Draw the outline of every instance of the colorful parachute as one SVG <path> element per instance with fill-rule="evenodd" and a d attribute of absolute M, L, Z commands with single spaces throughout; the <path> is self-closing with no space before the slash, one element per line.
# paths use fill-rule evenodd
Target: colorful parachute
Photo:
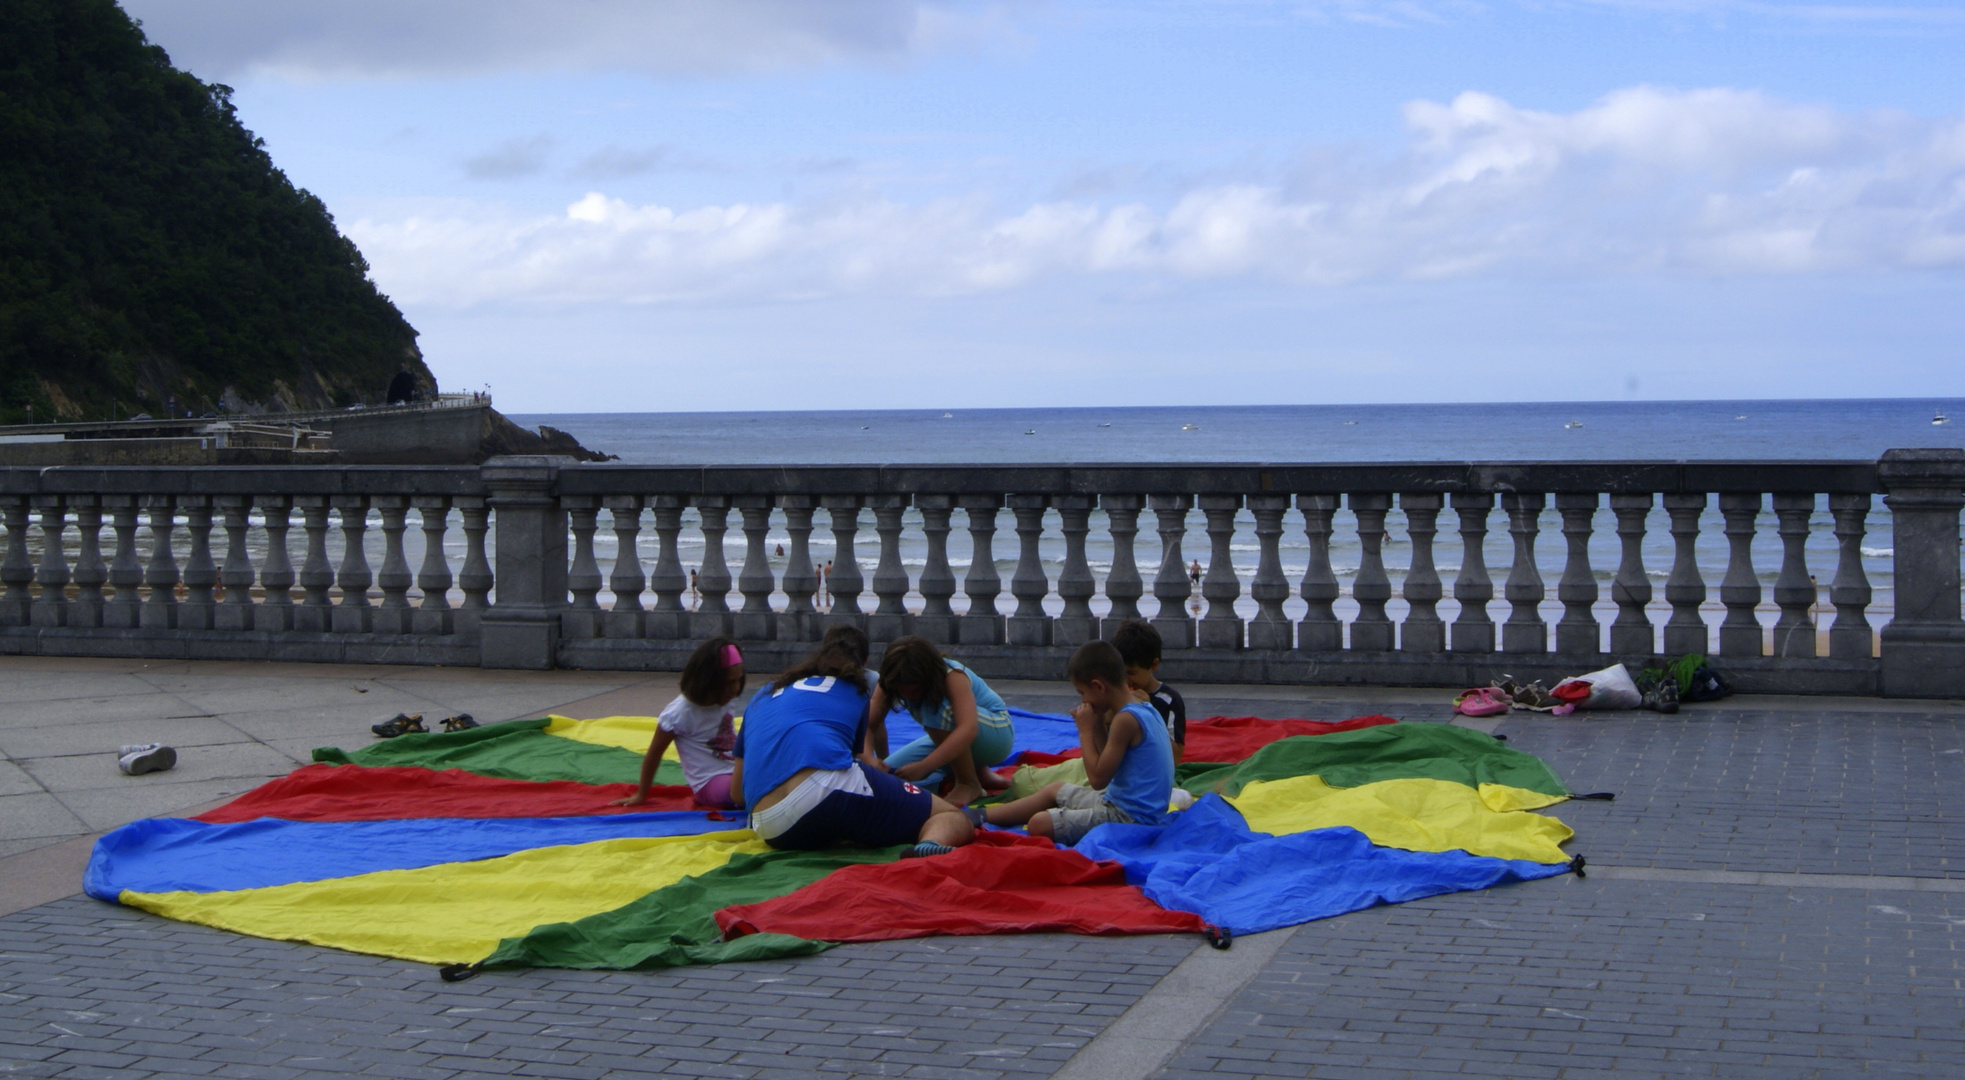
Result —
<path fill-rule="evenodd" d="M 631 790 L 656 720 L 631 716 L 581 721 L 552 717 L 445 734 L 408 735 L 356 751 L 318 750 L 313 763 L 195 818 L 139 820 L 100 839 L 84 881 L 89 895 L 178 919 L 250 934 L 444 965 L 644 968 L 809 954 L 842 942 L 934 935 L 1048 931 L 1100 934 L 1267 930 L 1375 905 L 1566 873 L 1568 827 L 1535 811 L 1569 797 L 1547 765 L 1475 730 L 1371 716 L 1337 723 L 1218 718 L 1192 723 L 1180 782 L 1201 799 L 1163 828 L 1104 825 L 1071 850 L 1018 832 L 991 830 L 952 855 L 901 861 L 901 849 L 774 852 L 732 815 L 696 808 L 674 762 L 664 763 L 651 801 L 629 811 L 609 804 Z M 1017 789 L 1083 774 L 1069 718 L 1017 711 Z M 897 713 L 889 735 L 903 741 L 915 734 Z"/>

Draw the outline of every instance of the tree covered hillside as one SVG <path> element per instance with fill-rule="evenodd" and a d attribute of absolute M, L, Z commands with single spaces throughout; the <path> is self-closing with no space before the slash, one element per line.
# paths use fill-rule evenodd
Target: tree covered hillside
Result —
<path fill-rule="evenodd" d="M 316 197 L 292 184 L 237 119 L 226 88 L 178 71 L 113 0 L 5 0 L 0 5 L 0 423 L 62 419 L 109 419 L 144 412 L 161 416 L 166 399 L 200 415 L 226 401 L 295 409 L 345 404 L 378 397 L 399 370 L 409 370 L 427 390 L 435 386 L 415 344 L 416 332 L 367 277 L 367 264 Z"/>

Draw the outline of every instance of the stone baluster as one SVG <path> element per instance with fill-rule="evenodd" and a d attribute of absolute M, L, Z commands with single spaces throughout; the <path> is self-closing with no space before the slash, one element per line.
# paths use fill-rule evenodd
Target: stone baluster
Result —
<path fill-rule="evenodd" d="M 657 538 L 657 558 L 649 577 L 649 589 L 657 596 L 654 605 L 644 616 L 644 633 L 647 638 L 660 640 L 678 640 L 689 638 L 689 615 L 682 597 L 688 590 L 689 582 L 679 555 L 679 539 L 686 500 L 683 496 L 654 495 L 646 497 Z"/>
<path fill-rule="evenodd" d="M 453 633 L 453 611 L 447 595 L 454 580 L 444 545 L 448 527 L 450 498 L 440 495 L 411 497 L 411 506 L 418 511 L 424 550 L 422 562 L 416 576 L 416 585 L 423 596 L 411 619 L 411 631 L 418 636 L 444 636 Z"/>
<path fill-rule="evenodd" d="M 700 599 L 690 621 L 691 637 L 698 638 L 729 634 L 732 628 L 727 598 L 733 584 L 725 556 L 725 539 L 728 527 L 729 497 L 721 495 L 697 495 L 691 501 L 699 512 L 704 551 L 695 582 Z"/>
<path fill-rule="evenodd" d="M 256 574 L 247 546 L 252 497 L 240 495 L 219 495 L 214 500 L 222 515 L 222 527 L 226 535 L 226 555 L 219 574 L 225 597 L 215 613 L 216 629 L 236 631 L 253 630 L 255 623 L 251 590 Z"/>
<path fill-rule="evenodd" d="M 179 608 L 177 619 L 177 629 L 212 629 L 215 623 L 216 607 L 213 588 L 219 583 L 217 566 L 211 555 L 210 536 L 212 529 L 211 496 L 188 495 L 179 497 L 178 504 L 184 511 L 191 548 L 184 565 L 182 579 L 186 594 Z"/>
<path fill-rule="evenodd" d="M 138 498 L 130 495 L 104 495 L 101 503 L 109 511 L 116 540 L 116 548 L 110 563 L 109 582 L 114 589 L 113 596 L 105 603 L 102 624 L 105 628 L 128 629 L 140 626 L 141 598 L 143 568 L 137 553 L 136 533 L 139 527 Z"/>
<path fill-rule="evenodd" d="M 1675 548 L 1673 565 L 1666 582 L 1665 595 L 1673 610 L 1663 632 L 1664 654 L 1672 657 L 1709 652 L 1709 632 L 1700 609 L 1707 596 L 1707 590 L 1697 563 L 1696 542 L 1700 529 L 1700 518 L 1707 506 L 1708 496 L 1703 493 L 1666 493 L 1661 500 L 1668 514 Z"/>
<path fill-rule="evenodd" d="M 553 458 L 515 457 L 489 460 L 478 470 L 496 532 L 492 542 L 496 598 L 478 620 L 479 660 L 482 667 L 539 670 L 558 666 L 562 617 L 568 606 L 569 584 L 568 516 L 556 496 L 560 468 Z"/>
<path fill-rule="evenodd" d="M 1250 586 L 1250 595 L 1258 603 L 1258 613 L 1247 627 L 1248 647 L 1252 649 L 1287 650 L 1293 646 L 1293 629 L 1283 610 L 1283 604 L 1291 592 L 1280 562 L 1279 544 L 1283 531 L 1283 519 L 1289 504 L 1288 495 L 1258 494 L 1248 496 L 1248 505 L 1254 518 L 1259 550 L 1258 565 Z"/>
<path fill-rule="evenodd" d="M 1539 533 L 1539 517 L 1547 502 L 1543 493 L 1505 493 L 1501 500 L 1510 520 L 1509 530 L 1514 542 L 1513 560 L 1503 593 L 1513 608 L 1502 628 L 1503 651 L 1518 653 L 1547 653 L 1547 626 L 1539 611 L 1539 605 L 1545 595 L 1544 583 L 1536 561 L 1535 543 Z"/>
<path fill-rule="evenodd" d="M 460 515 L 460 527 L 466 539 L 464 561 L 457 578 L 457 587 L 463 594 L 463 600 L 453 615 L 454 631 L 460 635 L 480 635 L 483 613 L 489 609 L 495 578 L 486 549 L 490 510 L 485 496 L 456 496 L 451 502 Z"/>
<path fill-rule="evenodd" d="M 1113 552 L 1112 564 L 1107 576 L 1104 589 L 1109 605 L 1109 613 L 1100 626 L 1099 637 L 1109 640 L 1120 624 L 1144 618 L 1137 603 L 1144 594 L 1144 583 L 1137 567 L 1135 552 L 1139 516 L 1144 504 L 1143 498 L 1136 494 L 1106 494 L 1098 497 L 1100 506 L 1106 513 Z"/>
<path fill-rule="evenodd" d="M 602 614 L 596 596 L 604 584 L 594 551 L 594 538 L 598 528 L 599 498 L 594 496 L 562 496 L 558 497 L 561 509 L 566 512 L 573 539 L 573 552 L 567 580 L 572 599 L 560 616 L 560 636 L 569 640 L 589 640 L 600 636 Z"/>
<path fill-rule="evenodd" d="M 1862 541 L 1866 534 L 1866 518 L 1871 506 L 1871 496 L 1867 494 L 1832 494 L 1829 499 L 1838 546 L 1838 567 L 1829 593 L 1836 610 L 1829 634 L 1831 658 L 1868 660 L 1875 655 L 1874 631 L 1865 613 L 1874 596 L 1863 565 Z"/>
<path fill-rule="evenodd" d="M 1601 499 L 1596 492 L 1582 493 L 1559 493 L 1554 497 L 1567 547 L 1565 567 L 1558 583 L 1557 595 L 1565 610 L 1556 628 L 1556 652 L 1568 656 L 1595 656 L 1602 651 L 1601 627 L 1592 609 L 1600 593 L 1589 555 L 1589 543 L 1594 530 L 1594 516 Z"/>
<path fill-rule="evenodd" d="M 923 611 L 914 618 L 915 633 L 941 646 L 953 644 L 959 639 L 958 622 L 950 601 L 957 588 L 957 581 L 948 560 L 947 544 L 955 501 L 949 495 L 917 494 L 914 501 L 922 516 L 926 550 L 925 564 L 918 581 L 918 588 L 923 598 Z"/>
<path fill-rule="evenodd" d="M 1892 518 L 1894 616 L 1881 632 L 1880 649 L 1883 693 L 1888 696 L 1965 697 L 1965 622 L 1961 622 L 1960 511 L 1965 504 L 1965 449 L 1888 450 L 1879 461 L 1878 474 Z"/>
<path fill-rule="evenodd" d="M 375 581 L 383 595 L 382 603 L 371 616 L 371 630 L 377 634 L 400 635 L 411 633 L 414 616 L 407 595 L 415 580 L 407 563 L 404 546 L 409 497 L 400 495 L 373 496 L 372 504 L 378 512 L 384 537 L 384 559 Z"/>
<path fill-rule="evenodd" d="M 259 575 L 263 593 L 262 601 L 254 607 L 252 629 L 263 632 L 284 632 L 293 629 L 294 604 L 290 591 L 297 581 L 288 548 L 292 499 L 287 496 L 257 496 L 252 501 L 260 511 L 267 540 L 267 553 Z"/>
<path fill-rule="evenodd" d="M 1654 593 L 1644 565 L 1642 547 L 1653 502 L 1652 494 L 1610 494 L 1609 503 L 1616 520 L 1616 530 L 1621 546 L 1621 560 L 1611 586 L 1612 598 L 1619 610 L 1610 630 L 1610 650 L 1613 655 L 1630 658 L 1650 657 L 1655 651 L 1656 635 L 1646 609 Z"/>
<path fill-rule="evenodd" d="M 1306 652 L 1334 652 L 1342 650 L 1344 629 L 1332 606 L 1341 594 L 1330 560 L 1330 542 L 1338 497 L 1334 495 L 1297 495 L 1297 505 L 1304 518 L 1304 527 L 1308 544 L 1308 561 L 1299 592 L 1308 607 L 1306 616 L 1298 625 L 1298 650 Z"/>
<path fill-rule="evenodd" d="M 1451 627 L 1451 650 L 1455 652 L 1490 653 L 1495 651 L 1495 625 L 1488 611 L 1488 605 L 1494 597 L 1494 587 L 1485 559 L 1485 544 L 1495 496 L 1485 492 L 1457 492 L 1450 495 L 1450 503 L 1457 517 L 1457 528 L 1462 544 L 1461 564 L 1455 579 L 1453 592 L 1460 609 Z"/>
<path fill-rule="evenodd" d="M 865 586 L 864 576 L 858 562 L 855 547 L 862 497 L 851 495 L 827 495 L 821 497 L 821 505 L 827 510 L 835 547 L 832 569 L 827 579 L 827 587 L 832 599 L 830 611 L 824 621 L 826 625 L 845 623 L 864 629 L 865 621 L 858 599 Z"/>
<path fill-rule="evenodd" d="M 875 527 L 879 540 L 879 558 L 871 583 L 877 602 L 875 611 L 867 618 L 867 634 L 875 642 L 890 641 L 909 633 L 909 615 L 905 602 L 910 586 L 909 576 L 902 562 L 900 549 L 905 513 L 909 503 L 908 495 L 881 494 L 868 497 L 868 503 L 875 515 Z"/>
<path fill-rule="evenodd" d="M 78 535 L 78 549 L 73 578 L 78 593 L 67 614 L 67 625 L 80 628 L 101 627 L 104 604 L 103 586 L 108 581 L 108 568 L 100 550 L 100 534 L 102 523 L 102 511 L 99 497 L 92 495 L 74 495 L 67 498 L 74 510 Z"/>
<path fill-rule="evenodd" d="M 176 591 L 180 576 L 171 540 L 175 527 L 175 498 L 167 494 L 143 496 L 152 540 L 151 556 L 145 570 L 145 581 L 149 594 L 142 607 L 140 625 L 145 629 L 175 629 L 178 624 L 178 602 Z"/>
<path fill-rule="evenodd" d="M 1720 588 L 1720 598 L 1727 611 L 1720 629 L 1720 656 L 1763 656 L 1763 628 L 1758 620 L 1756 609 L 1762 597 L 1762 588 L 1753 565 L 1751 547 L 1755 532 L 1756 519 L 1762 508 L 1763 498 L 1759 493 L 1722 493 L 1718 499 L 1730 551 L 1728 566 Z"/>
<path fill-rule="evenodd" d="M 1407 531 L 1412 547 L 1411 563 L 1401 592 L 1409 607 L 1409 613 L 1400 630 L 1400 650 L 1407 652 L 1437 653 L 1446 651 L 1448 629 L 1436 610 L 1445 593 L 1436 567 L 1434 550 L 1438 516 L 1445 503 L 1442 494 L 1408 494 L 1399 495 L 1399 504 L 1407 520 Z"/>
<path fill-rule="evenodd" d="M 0 597 L 0 625 L 22 626 L 31 625 L 33 599 L 30 586 L 35 576 L 35 569 L 29 553 L 28 529 L 31 523 L 27 496 L 0 496 L 0 509 L 4 509 L 8 546 L 4 563 L 0 563 L 0 582 L 4 582 L 6 589 L 4 597 Z"/>
<path fill-rule="evenodd" d="M 1006 637 L 1009 644 L 1018 645 L 1047 646 L 1052 645 L 1054 629 L 1042 603 L 1049 593 L 1050 585 L 1042 566 L 1040 548 L 1047 497 L 1040 495 L 1011 494 L 1006 501 L 1015 518 L 1015 529 L 1019 539 L 1019 557 L 1011 582 L 1011 591 L 1017 602 L 1015 610 L 1007 620 Z"/>
<path fill-rule="evenodd" d="M 1095 497 L 1088 495 L 1056 495 L 1050 498 L 1059 515 L 1066 550 L 1057 589 L 1064 608 L 1053 624 L 1053 643 L 1062 646 L 1077 646 L 1098 638 L 1098 621 L 1089 602 L 1096 591 L 1096 580 L 1091 571 L 1086 556 L 1089 519 Z"/>
<path fill-rule="evenodd" d="M 1195 646 L 1195 621 L 1187 610 L 1187 602 L 1192 593 L 1192 583 L 1182 546 L 1186 528 L 1186 518 L 1193 505 L 1192 495 L 1149 495 L 1148 504 L 1155 514 L 1161 542 L 1160 564 L 1153 583 L 1153 594 L 1158 602 L 1158 610 L 1150 622 L 1161 636 L 1163 649 L 1189 649 Z"/>
<path fill-rule="evenodd" d="M 1352 493 L 1347 498 L 1357 522 L 1357 531 L 1362 549 L 1359 569 L 1354 579 L 1352 594 L 1360 610 L 1351 627 L 1350 648 L 1354 651 L 1391 651 L 1394 647 L 1394 626 L 1384 609 L 1392 594 L 1390 583 L 1384 568 L 1382 554 L 1386 517 L 1391 505 L 1391 495 L 1370 493 Z"/>
<path fill-rule="evenodd" d="M 771 495 L 741 495 L 733 497 L 733 503 L 740 513 L 747 551 L 736 583 L 744 601 L 733 619 L 733 636 L 743 641 L 766 641 L 775 639 L 776 619 L 771 604 L 771 597 L 776 588 L 776 578 L 770 566 L 767 545 L 772 504 Z"/>
<path fill-rule="evenodd" d="M 781 623 L 777 636 L 782 641 L 808 641 L 820 638 L 821 620 L 813 601 L 819 587 L 810 552 L 810 539 L 817 500 L 811 495 L 785 495 L 779 497 L 791 543 L 781 586 L 787 597 L 786 610 L 779 616 Z"/>
<path fill-rule="evenodd" d="M 963 581 L 963 590 L 969 599 L 969 610 L 958 620 L 961 644 L 1001 644 L 1005 638 L 1004 618 L 997 612 L 996 599 L 1001 592 L 1001 578 L 996 566 L 993 550 L 996 515 L 1003 505 L 1003 497 L 994 495 L 965 495 L 958 498 L 958 504 L 965 512 L 972 543 L 971 563 Z"/>
<path fill-rule="evenodd" d="M 41 590 L 39 598 L 33 602 L 30 612 L 31 624 L 38 627 L 52 628 L 66 625 L 69 608 L 66 588 L 71 578 L 70 569 L 63 550 L 62 538 L 67 526 L 66 506 L 61 495 L 38 495 L 32 497 L 32 503 L 37 508 L 42 539 L 42 556 L 35 573 L 35 580 Z"/>
<path fill-rule="evenodd" d="M 302 590 L 302 601 L 293 612 L 294 630 L 310 632 L 326 632 L 332 628 L 332 609 L 329 591 L 334 583 L 334 573 L 327 554 L 326 541 L 330 518 L 330 507 L 326 496 L 295 496 L 294 503 L 301 512 L 306 542 L 302 565 L 297 580 Z"/>
<path fill-rule="evenodd" d="M 1235 530 L 1235 519 L 1242 503 L 1240 495 L 1201 495 L 1197 501 L 1204 515 L 1210 543 L 1210 560 L 1202 580 L 1202 594 L 1208 603 L 1207 611 L 1197 627 L 1198 645 L 1204 648 L 1239 650 L 1244 647 L 1244 623 L 1235 610 L 1235 603 L 1241 595 L 1241 586 L 1232 561 L 1232 542 Z"/>
<path fill-rule="evenodd" d="M 608 578 L 608 587 L 615 599 L 602 620 L 602 636 L 611 639 L 640 639 L 644 629 L 644 608 L 641 595 L 647 585 L 638 550 L 638 537 L 641 530 L 641 498 L 633 495 L 608 495 L 601 501 L 610 514 L 610 525 L 616 539 L 616 558 Z"/>
<path fill-rule="evenodd" d="M 1813 494 L 1776 493 L 1771 498 L 1777 521 L 1777 531 L 1783 545 L 1783 560 L 1773 591 L 1773 599 L 1781 611 L 1774 630 L 1774 655 L 1797 657 L 1817 656 L 1816 626 L 1812 610 L 1818 599 L 1817 589 L 1807 570 L 1805 548 L 1816 500 Z"/>
<path fill-rule="evenodd" d="M 331 631 L 338 633 L 369 633 L 372 626 L 373 605 L 366 594 L 374 578 L 364 550 L 369 498 L 363 495 L 337 495 L 330 498 L 331 505 L 336 509 L 344 544 L 343 559 L 336 575 L 336 583 L 341 592 L 341 599 L 332 612 Z"/>

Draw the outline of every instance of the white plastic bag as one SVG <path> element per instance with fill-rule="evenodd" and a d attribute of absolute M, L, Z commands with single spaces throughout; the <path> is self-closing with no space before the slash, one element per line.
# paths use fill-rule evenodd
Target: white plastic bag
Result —
<path fill-rule="evenodd" d="M 1590 696 L 1580 704 L 1579 708 L 1604 711 L 1640 708 L 1642 696 L 1624 665 L 1620 663 L 1611 667 L 1580 676 L 1564 683 L 1588 683 L 1591 687 Z"/>

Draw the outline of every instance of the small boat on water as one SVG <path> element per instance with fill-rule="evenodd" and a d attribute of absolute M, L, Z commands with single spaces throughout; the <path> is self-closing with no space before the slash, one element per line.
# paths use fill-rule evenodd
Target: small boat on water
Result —
<path fill-rule="evenodd" d="M 942 416 L 942 418 L 947 419 L 953 418 L 953 414 L 949 412 L 945 412 Z"/>
<path fill-rule="evenodd" d="M 1103 428 L 1108 428 L 1113 425 L 1109 422 L 1101 422 L 1096 426 Z"/>
<path fill-rule="evenodd" d="M 1939 426 L 1948 425 L 1949 419 L 1947 415 L 1941 411 L 1934 414 L 1931 424 L 1935 426 Z"/>
<path fill-rule="evenodd" d="M 1028 429 L 1023 433 L 1027 436 L 1037 435 L 1036 429 Z"/>
<path fill-rule="evenodd" d="M 1347 420 L 1342 423 L 1347 426 L 1356 426 L 1359 422 L 1355 420 Z"/>
<path fill-rule="evenodd" d="M 1748 418 L 1746 414 L 1739 414 L 1734 418 L 1737 420 L 1743 420 Z"/>
<path fill-rule="evenodd" d="M 1188 424 L 1183 424 L 1181 430 L 1188 431 L 1195 431 L 1199 430 L 1199 426 L 1195 424 L 1190 423 Z"/>
<path fill-rule="evenodd" d="M 1585 426 L 1583 422 L 1579 420 L 1573 420 L 1568 422 L 1563 426 L 1567 429 L 1579 429 Z"/>

